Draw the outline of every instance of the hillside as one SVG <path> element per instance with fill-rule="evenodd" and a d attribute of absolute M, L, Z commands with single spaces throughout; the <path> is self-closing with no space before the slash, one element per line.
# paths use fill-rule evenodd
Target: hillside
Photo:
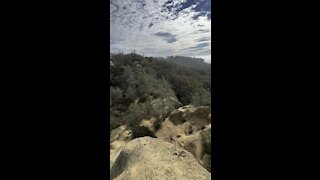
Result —
<path fill-rule="evenodd" d="M 113 54 L 110 58 L 110 94 L 111 128 L 113 129 L 124 124 L 133 125 L 138 123 L 143 119 L 149 119 L 153 117 L 160 121 L 164 120 L 172 111 L 184 105 L 188 104 L 210 106 L 211 104 L 211 70 L 209 64 L 199 61 L 199 64 L 205 64 L 208 66 L 197 66 L 197 68 L 192 68 L 192 63 L 186 63 L 182 63 L 181 57 L 176 62 L 174 57 L 166 60 L 150 57 L 145 57 L 132 53 L 130 54 Z M 196 61 L 195 59 L 189 58 L 190 62 Z M 207 67 L 202 69 L 199 67 Z"/>
<path fill-rule="evenodd" d="M 155 119 L 143 120 L 139 125 L 140 129 L 145 129 L 137 134 L 137 129 L 132 129 L 125 125 L 119 127 L 111 131 L 110 135 L 110 164 L 111 178 L 120 179 L 193 179 L 210 179 L 211 171 L 211 117 L 210 108 L 206 106 L 196 106 L 189 105 L 177 109 L 170 114 L 160 125 L 156 123 Z M 141 171 L 137 174 L 132 174 L 132 172 Z M 189 169 L 193 169 L 191 174 Z M 149 136 L 146 141 L 146 136 Z M 167 171 L 171 172 L 168 175 Z"/>
<path fill-rule="evenodd" d="M 132 53 L 130 54 L 113 54 L 110 58 L 110 133 L 110 165 L 111 179 L 132 179 L 136 178 L 161 179 L 210 179 L 211 171 L 211 69 L 209 64 L 197 59 L 185 57 L 163 59 L 163 58 L 144 57 L 137 54 Z M 147 136 L 152 137 L 151 139 L 145 140 L 140 139 Z M 184 152 L 184 157 L 175 151 Z M 188 173 L 191 167 L 195 172 Z"/>
<path fill-rule="evenodd" d="M 211 69 L 211 64 L 204 62 L 204 60 L 200 58 L 196 58 L 180 56 L 170 56 L 166 58 L 162 58 L 160 59 L 169 62 L 171 62 L 185 67 L 198 70 L 203 70 L 209 72 Z"/>

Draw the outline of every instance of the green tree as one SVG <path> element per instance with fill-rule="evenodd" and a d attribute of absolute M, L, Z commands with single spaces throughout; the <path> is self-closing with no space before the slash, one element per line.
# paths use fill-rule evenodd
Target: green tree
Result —
<path fill-rule="evenodd" d="M 192 97 L 191 103 L 197 106 L 211 106 L 211 96 L 210 92 L 206 90 L 203 88 L 199 88 L 199 89 L 195 91 Z"/>
<path fill-rule="evenodd" d="M 188 104 L 203 105 L 210 105 L 211 97 L 210 93 L 211 89 L 211 70 L 210 65 L 205 63 L 200 59 L 184 57 L 158 58 L 144 57 L 135 53 L 127 54 L 120 53 L 118 54 L 111 54 L 111 58 L 114 65 L 110 69 L 110 113 L 111 111 L 114 126 L 118 126 L 119 123 L 139 124 L 141 119 L 154 117 L 162 121 L 173 109 L 177 108 L 177 104 L 173 98 L 176 99 L 184 105 Z"/>
<path fill-rule="evenodd" d="M 123 92 L 120 88 L 116 87 L 110 87 L 110 105 L 116 104 L 120 102 L 123 98 Z"/>
<path fill-rule="evenodd" d="M 130 127 L 134 127 L 139 125 L 140 124 L 142 119 L 145 118 L 146 115 L 145 104 L 139 103 L 131 103 L 129 107 L 127 112 L 125 113 L 125 117 L 124 117 L 127 123 Z"/>
<path fill-rule="evenodd" d="M 138 97 L 137 95 L 136 88 L 132 86 L 129 86 L 126 90 L 126 91 L 125 95 L 128 100 L 130 100 L 130 102 L 134 102 Z"/>
<path fill-rule="evenodd" d="M 171 88 L 171 86 L 163 77 L 161 80 L 160 78 L 158 85 L 158 89 L 156 91 L 160 99 L 161 103 L 161 117 L 164 121 L 164 119 L 167 115 L 167 113 L 165 109 L 168 106 L 170 106 L 170 99 L 173 97 L 175 97 L 175 93 L 174 92 Z"/>

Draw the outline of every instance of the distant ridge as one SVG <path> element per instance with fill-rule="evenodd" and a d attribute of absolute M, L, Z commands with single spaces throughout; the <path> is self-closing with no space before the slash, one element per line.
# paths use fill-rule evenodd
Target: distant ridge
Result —
<path fill-rule="evenodd" d="M 190 68 L 194 69 L 203 70 L 210 70 L 212 65 L 204 61 L 204 59 L 200 58 L 187 57 L 183 56 L 170 56 L 166 58 L 160 58 L 158 59 L 163 60 L 168 62 L 172 62 L 179 65 Z"/>

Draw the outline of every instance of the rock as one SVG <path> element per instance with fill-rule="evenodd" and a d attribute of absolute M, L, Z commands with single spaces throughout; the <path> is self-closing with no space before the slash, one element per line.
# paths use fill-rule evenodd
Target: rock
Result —
<path fill-rule="evenodd" d="M 132 130 L 127 129 L 127 125 L 123 125 L 111 131 L 110 136 L 110 167 L 111 167 L 119 154 L 123 146 L 124 146 L 133 138 L 132 135 Z"/>
<path fill-rule="evenodd" d="M 188 135 L 192 134 L 194 130 L 193 129 L 191 123 L 187 122 L 185 124 L 184 122 L 185 130 L 186 131 L 184 131 L 186 135 Z"/>
<path fill-rule="evenodd" d="M 202 158 L 201 160 L 203 165 L 203 167 L 205 167 L 210 173 L 211 171 L 211 155 L 207 154 L 205 154 Z"/>
<path fill-rule="evenodd" d="M 207 126 L 207 125 L 211 124 L 211 112 L 210 107 L 206 106 L 200 106 L 196 107 L 191 105 L 186 105 L 188 106 L 181 107 L 171 113 L 168 117 L 169 120 L 175 125 L 184 124 L 182 123 L 188 122 L 193 126 L 196 131 L 203 129 L 203 127 Z"/>
<path fill-rule="evenodd" d="M 115 150 L 110 149 L 110 171 L 111 169 L 111 168 L 113 165 L 115 161 L 119 155 L 119 154 L 121 151 L 121 149 Z"/>
<path fill-rule="evenodd" d="M 187 121 L 185 113 L 181 111 L 177 110 L 174 111 L 174 112 L 170 114 L 168 118 L 174 125 L 178 125 L 183 123 Z"/>
<path fill-rule="evenodd" d="M 202 161 L 203 157 L 208 151 L 208 142 L 203 140 L 203 133 L 211 132 L 211 115 L 210 108 L 205 106 L 200 106 L 196 107 L 191 105 L 187 105 L 176 110 L 172 112 L 168 118 L 161 124 L 161 128 L 155 132 L 156 138 L 162 139 L 175 145 L 179 146 L 183 148 L 192 154 L 198 161 L 201 164 L 207 169 L 211 166 L 207 163 L 212 163 L 207 161 L 206 162 Z"/>
<path fill-rule="evenodd" d="M 211 164 L 206 155 L 206 159 L 204 156 L 208 153 L 208 142 L 203 140 L 203 134 L 206 132 L 211 131 L 211 115 L 209 107 L 201 106 L 197 107 L 190 105 L 179 108 L 172 112 L 168 118 L 161 123 L 160 129 L 156 130 L 154 126 L 156 121 L 156 118 L 146 119 L 142 119 L 140 126 L 144 126 L 154 133 L 156 137 L 160 139 L 182 148 L 191 153 L 203 167 L 210 171 Z M 114 163 L 121 150 L 129 141 L 133 139 L 133 135 L 132 131 L 125 124 L 111 131 L 110 146 L 110 165 Z"/>
<path fill-rule="evenodd" d="M 126 145 L 128 143 L 125 141 L 116 140 L 118 141 L 113 141 L 110 145 L 110 150 L 117 150 Z"/>
<path fill-rule="evenodd" d="M 182 180 L 206 180 L 211 179 L 211 173 L 201 166 L 191 153 L 188 152 L 182 148 L 157 138 L 144 137 L 133 140 L 126 144 L 116 158 L 115 162 L 112 165 L 110 173 L 111 179 L 118 180 L 136 179 L 138 180 L 143 179 L 164 180 L 162 179 L 171 180 L 175 179 Z"/>
<path fill-rule="evenodd" d="M 121 151 L 121 149 L 129 142 L 125 141 L 118 140 L 114 141 L 110 144 L 110 169 Z"/>
<path fill-rule="evenodd" d="M 126 141 L 128 142 L 129 141 L 132 139 L 132 130 L 129 130 L 126 125 L 123 125 L 111 131 L 110 136 L 110 143 L 112 143 L 112 142 L 117 140 Z"/>
<path fill-rule="evenodd" d="M 150 119 L 142 119 L 142 122 L 141 120 L 140 126 L 144 126 L 148 128 L 149 129 L 151 130 L 149 131 L 155 132 L 156 131 L 154 127 L 154 124 L 156 120 L 154 119 L 156 118 L 152 118 Z"/>

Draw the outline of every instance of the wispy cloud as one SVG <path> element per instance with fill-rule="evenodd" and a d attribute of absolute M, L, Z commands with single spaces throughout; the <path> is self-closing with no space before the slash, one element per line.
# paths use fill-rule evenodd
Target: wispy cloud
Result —
<path fill-rule="evenodd" d="M 164 56 L 179 55 L 205 58 L 206 61 L 211 61 L 211 45 L 210 41 L 211 35 L 211 0 L 134 0 L 110 0 L 110 40 L 110 44 L 111 52 L 130 52 L 134 49 L 139 53 L 143 53 L 149 56 Z"/>

